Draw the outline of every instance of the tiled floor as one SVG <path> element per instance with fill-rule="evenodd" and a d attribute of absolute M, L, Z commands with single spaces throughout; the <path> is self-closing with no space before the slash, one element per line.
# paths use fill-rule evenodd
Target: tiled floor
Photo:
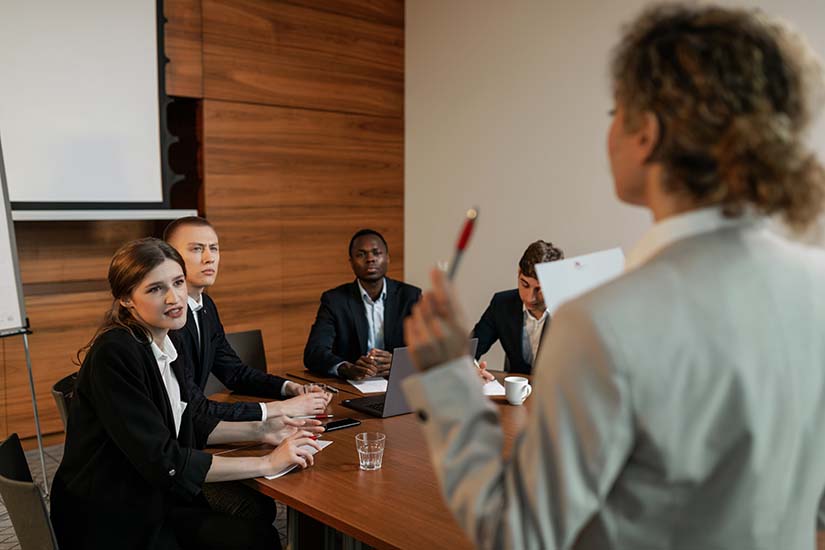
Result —
<path fill-rule="evenodd" d="M 0 550 L 21 550 L 4 504 L 0 498 Z M 45 447 L 46 470 L 50 483 L 55 473 L 63 454 L 63 444 Z M 38 450 L 34 449 L 26 453 L 27 458 L 32 475 L 36 482 L 42 487 L 42 470 Z M 286 548 L 286 507 L 277 502 L 278 511 L 275 524 L 281 536 L 282 547 Z"/>

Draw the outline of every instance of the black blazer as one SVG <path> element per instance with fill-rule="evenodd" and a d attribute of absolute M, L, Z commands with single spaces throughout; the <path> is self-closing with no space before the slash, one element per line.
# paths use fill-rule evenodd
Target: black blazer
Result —
<path fill-rule="evenodd" d="M 479 321 L 473 329 L 472 336 L 478 338 L 478 344 L 476 352 L 476 360 L 485 354 L 496 341 L 500 340 L 507 359 L 506 370 L 512 373 L 530 374 L 533 366 L 523 360 L 523 304 L 516 289 L 496 293 Z M 549 323 L 549 318 L 542 328 L 542 340 Z"/>
<path fill-rule="evenodd" d="M 240 394 L 282 399 L 281 390 L 286 380 L 254 369 L 242 362 L 228 342 L 214 302 L 208 295 L 202 294 L 203 306 L 200 312 L 200 323 L 202 346 L 198 342 L 198 333 L 194 318 L 195 314 L 189 308 L 185 328 L 175 331 L 183 346 L 185 354 L 189 359 L 187 363 L 187 390 L 190 396 L 189 406 L 198 414 L 204 414 L 228 421 L 250 421 L 261 420 L 261 409 L 259 403 L 221 403 L 207 399 L 203 393 L 210 371 L 229 389 Z"/>
<path fill-rule="evenodd" d="M 204 445 L 218 420 L 193 416 L 189 407 L 184 411 L 179 435 L 175 436 L 174 421 L 163 381 L 149 344 L 140 343 L 125 329 L 114 329 L 100 336 L 90 350 L 79 372 L 75 391 L 71 404 L 63 458 L 54 478 L 51 502 L 51 516 L 61 549 L 113 549 L 178 548 L 172 528 L 167 519 L 172 506 L 200 506 L 208 513 L 208 506 L 199 494 L 212 461 L 210 454 L 193 449 Z M 178 380 L 184 380 L 180 354 L 172 366 Z M 181 385 L 181 398 L 185 402 L 188 397 Z"/>
<path fill-rule="evenodd" d="M 369 327 L 366 318 L 366 312 L 357 282 L 353 281 L 330 290 L 323 293 L 315 321 L 312 326 L 304 352 L 304 364 L 309 370 L 326 375 L 332 367 L 344 361 L 354 362 L 369 351 L 367 347 Z M 411 313 L 412 306 L 418 301 L 421 295 L 421 289 L 386 277 L 387 292 L 384 308 L 384 346 L 387 351 L 404 346 L 403 319 Z"/>

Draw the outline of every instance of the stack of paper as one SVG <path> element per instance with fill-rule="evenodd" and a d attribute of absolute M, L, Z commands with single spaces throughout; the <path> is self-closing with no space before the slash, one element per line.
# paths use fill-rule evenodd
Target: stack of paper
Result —
<path fill-rule="evenodd" d="M 484 384 L 484 395 L 489 396 L 505 396 L 505 388 L 497 380 L 493 380 Z"/>
<path fill-rule="evenodd" d="M 289 466 L 281 471 L 275 474 L 270 476 L 266 476 L 266 479 L 275 479 L 281 477 L 296 468 L 298 464 L 294 464 Z M 322 450 L 334 442 L 330 440 L 319 440 L 318 442 Z M 301 448 L 309 450 L 313 455 L 317 454 L 318 450 L 311 446 L 307 445 L 303 445 Z"/>
<path fill-rule="evenodd" d="M 387 391 L 388 382 L 386 378 L 379 376 L 357 380 L 347 380 L 350 384 L 363 393 L 382 393 Z"/>

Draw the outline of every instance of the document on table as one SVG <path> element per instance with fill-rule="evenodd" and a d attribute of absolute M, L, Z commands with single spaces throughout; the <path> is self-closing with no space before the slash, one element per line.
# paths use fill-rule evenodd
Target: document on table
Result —
<path fill-rule="evenodd" d="M 350 384 L 363 393 L 382 393 L 387 391 L 388 382 L 386 378 L 378 376 L 357 380 L 347 380 Z"/>
<path fill-rule="evenodd" d="M 505 389 L 502 385 L 498 380 L 493 380 L 484 384 L 484 395 L 489 396 L 503 396 L 506 394 Z"/>
<path fill-rule="evenodd" d="M 624 268 L 624 256 L 620 248 L 614 248 L 572 258 L 545 263 L 537 264 L 535 268 L 545 301 L 546 306 L 552 316 L 560 305 L 597 287 L 620 275 Z"/>
<path fill-rule="evenodd" d="M 283 476 L 291 471 L 297 467 L 297 463 L 289 466 L 281 471 L 271 476 L 266 476 L 266 479 L 275 479 Z M 319 440 L 318 442 L 322 450 L 334 442 L 330 440 Z M 320 452 L 313 447 L 307 445 L 303 445 L 302 448 L 307 449 L 314 455 Z"/>

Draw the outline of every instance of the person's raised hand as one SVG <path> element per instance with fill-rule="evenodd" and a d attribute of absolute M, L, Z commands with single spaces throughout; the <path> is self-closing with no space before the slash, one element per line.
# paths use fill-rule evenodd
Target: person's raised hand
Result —
<path fill-rule="evenodd" d="M 432 289 L 425 293 L 414 307 L 411 315 L 407 317 L 404 324 L 406 341 L 415 366 L 422 371 L 446 363 L 469 353 L 469 342 L 464 313 L 446 276 L 441 270 L 433 269 L 431 273 Z"/>

